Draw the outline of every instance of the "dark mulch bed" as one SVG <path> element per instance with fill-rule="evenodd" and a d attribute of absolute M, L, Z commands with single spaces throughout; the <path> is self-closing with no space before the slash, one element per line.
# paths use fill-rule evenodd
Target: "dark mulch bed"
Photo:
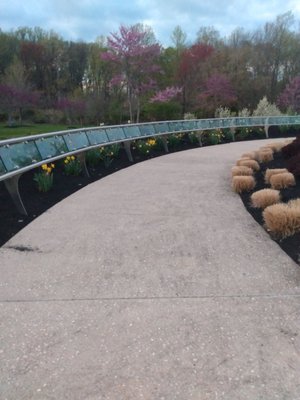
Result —
<path fill-rule="evenodd" d="M 287 168 L 287 162 L 284 158 L 281 153 L 274 154 L 274 160 L 268 163 L 261 164 L 261 170 L 255 174 L 257 184 L 254 190 L 250 192 L 241 194 L 241 198 L 247 210 L 260 225 L 263 225 L 262 211 L 260 209 L 252 208 L 250 205 L 250 197 L 252 193 L 258 190 L 268 187 L 264 182 L 264 173 L 267 168 Z M 296 262 L 300 265 L 300 232 L 294 235 L 283 239 L 279 239 L 271 236 L 272 239 L 277 242 L 280 247 Z M 287 202 L 292 199 L 300 198 L 300 179 L 299 176 L 296 180 L 296 186 L 287 189 L 281 190 L 281 194 L 283 202 Z"/>

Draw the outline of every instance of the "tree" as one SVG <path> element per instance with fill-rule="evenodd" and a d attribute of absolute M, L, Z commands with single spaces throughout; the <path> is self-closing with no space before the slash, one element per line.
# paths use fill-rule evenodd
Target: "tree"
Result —
<path fill-rule="evenodd" d="M 206 61 L 210 58 L 214 51 L 213 47 L 205 44 L 198 43 L 185 50 L 181 53 L 180 61 L 177 75 L 178 77 L 178 84 L 182 89 L 182 110 L 183 114 L 187 111 L 193 111 L 197 103 L 197 97 L 199 92 L 199 88 L 203 85 L 203 83 L 208 76 L 209 71 L 206 65 Z"/>
<path fill-rule="evenodd" d="M 234 90 L 229 80 L 225 75 L 219 74 L 212 74 L 206 81 L 204 85 L 204 89 L 198 98 L 199 98 L 199 107 L 207 113 L 207 116 L 214 116 L 215 110 L 219 107 L 230 107 L 236 102 L 237 98 Z"/>
<path fill-rule="evenodd" d="M 298 75 L 288 83 L 278 99 L 278 103 L 280 107 L 281 107 L 285 110 L 290 110 L 295 113 L 299 114 L 300 112 L 300 75 Z"/>
<path fill-rule="evenodd" d="M 108 51 L 102 54 L 102 59 L 109 61 L 116 65 L 117 69 L 111 82 L 114 85 L 122 85 L 126 91 L 128 101 L 130 120 L 139 122 L 142 96 L 155 87 L 156 75 L 159 70 L 158 63 L 158 59 L 161 50 L 158 43 L 149 43 L 149 30 L 141 29 L 141 25 L 128 27 L 121 26 L 118 33 L 112 33 L 107 42 L 108 46 Z"/>

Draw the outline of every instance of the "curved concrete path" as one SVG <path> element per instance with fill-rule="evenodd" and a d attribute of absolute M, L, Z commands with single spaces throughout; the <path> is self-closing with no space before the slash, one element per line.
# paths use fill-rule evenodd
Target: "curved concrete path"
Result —
<path fill-rule="evenodd" d="M 0 249 L 1 301 L 0 359 L 1 399 L 124 400 L 150 399 L 157 400 L 276 400 L 300 400 L 300 339 L 299 335 L 300 269 L 270 238 L 245 210 L 239 198 L 230 189 L 230 168 L 243 151 L 259 148 L 261 141 L 209 147 L 173 154 L 135 165 L 88 186 L 54 207 L 28 226 Z"/>

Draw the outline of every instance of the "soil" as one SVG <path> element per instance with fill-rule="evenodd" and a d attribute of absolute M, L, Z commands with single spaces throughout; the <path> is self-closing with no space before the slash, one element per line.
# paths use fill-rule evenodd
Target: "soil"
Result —
<path fill-rule="evenodd" d="M 263 226 L 264 224 L 262 216 L 262 210 L 251 207 L 250 202 L 250 197 L 253 192 L 269 187 L 264 182 L 264 173 L 267 168 L 286 168 L 286 161 L 281 153 L 274 153 L 274 160 L 268 163 L 260 164 L 261 169 L 255 175 L 256 182 L 256 186 L 254 190 L 246 193 L 241 193 L 241 198 L 247 210 L 258 223 Z M 296 233 L 295 235 L 282 239 L 270 235 L 273 240 L 277 242 L 280 247 L 297 263 L 300 264 L 300 233 Z M 300 177 L 296 177 L 296 186 L 290 188 L 284 189 L 280 191 L 283 202 L 287 202 L 292 199 L 300 198 Z"/>
<path fill-rule="evenodd" d="M 45 211 L 68 196 L 85 186 L 110 174 L 139 162 L 152 158 L 164 155 L 164 151 L 158 151 L 152 152 L 150 156 L 144 156 L 133 150 L 134 163 L 129 162 L 124 149 L 121 149 L 118 158 L 114 160 L 110 167 L 106 169 L 102 163 L 94 167 L 88 166 L 90 177 L 87 177 L 82 174 L 78 176 L 66 176 L 64 172 L 62 162 L 57 162 L 54 175 L 54 186 L 49 192 L 45 193 L 38 192 L 33 177 L 36 170 L 32 170 L 22 175 L 19 182 L 19 188 L 21 196 L 29 216 L 23 216 L 18 213 L 7 191 L 3 182 L 0 182 L 0 246 L 4 245 L 13 236 Z M 287 254 L 295 261 L 300 264 L 300 233 L 293 236 L 280 240 L 272 237 Z M 261 170 L 256 175 L 257 184 L 255 191 L 265 187 L 263 175 L 266 168 L 280 168 L 285 167 L 285 161 L 280 154 L 276 154 L 274 160 L 267 164 L 261 165 Z M 240 195 L 246 208 L 253 217 L 259 224 L 263 225 L 262 212 L 249 206 L 249 200 L 252 192 Z M 300 180 L 298 177 L 296 186 L 282 191 L 282 197 L 285 202 L 294 198 L 300 198 Z M 198 147 L 196 143 L 192 144 L 187 140 L 183 140 L 179 148 L 169 149 L 170 153 Z M 270 137 L 279 137 L 278 128 L 273 127 L 269 133 Z M 291 132 L 287 132 L 286 137 L 293 136 L 298 133 L 293 130 Z"/>

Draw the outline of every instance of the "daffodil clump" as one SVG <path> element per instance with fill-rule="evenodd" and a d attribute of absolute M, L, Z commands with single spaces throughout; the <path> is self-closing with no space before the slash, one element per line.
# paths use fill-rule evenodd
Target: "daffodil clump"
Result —
<path fill-rule="evenodd" d="M 145 156 L 150 155 L 151 151 L 155 146 L 156 148 L 157 143 L 156 139 L 150 138 L 151 139 L 143 140 L 139 140 L 135 143 L 135 147 L 138 151 L 141 154 Z"/>
<path fill-rule="evenodd" d="M 208 131 L 208 138 L 209 144 L 211 144 L 213 145 L 221 143 L 224 137 L 224 135 L 221 129 L 215 129 L 217 130 Z"/>
<path fill-rule="evenodd" d="M 169 137 L 168 135 L 168 145 L 170 149 L 175 149 L 179 148 L 183 140 L 184 136 L 184 134 L 182 133 L 177 133 L 173 134 L 172 133 Z"/>
<path fill-rule="evenodd" d="M 103 161 L 105 168 L 109 168 L 114 159 L 118 157 L 120 149 L 120 145 L 118 144 L 113 144 L 115 145 L 104 146 L 99 148 L 99 156 L 101 161 Z"/>
<path fill-rule="evenodd" d="M 82 169 L 81 165 L 78 159 L 74 156 L 67 156 L 64 160 L 64 168 L 66 175 L 72 175 L 77 176 L 81 173 Z"/>
<path fill-rule="evenodd" d="M 42 170 L 34 174 L 34 181 L 36 182 L 38 191 L 43 192 L 47 192 L 52 188 L 53 184 L 53 170 L 56 166 L 53 163 L 49 164 L 42 164 L 41 169 Z"/>

